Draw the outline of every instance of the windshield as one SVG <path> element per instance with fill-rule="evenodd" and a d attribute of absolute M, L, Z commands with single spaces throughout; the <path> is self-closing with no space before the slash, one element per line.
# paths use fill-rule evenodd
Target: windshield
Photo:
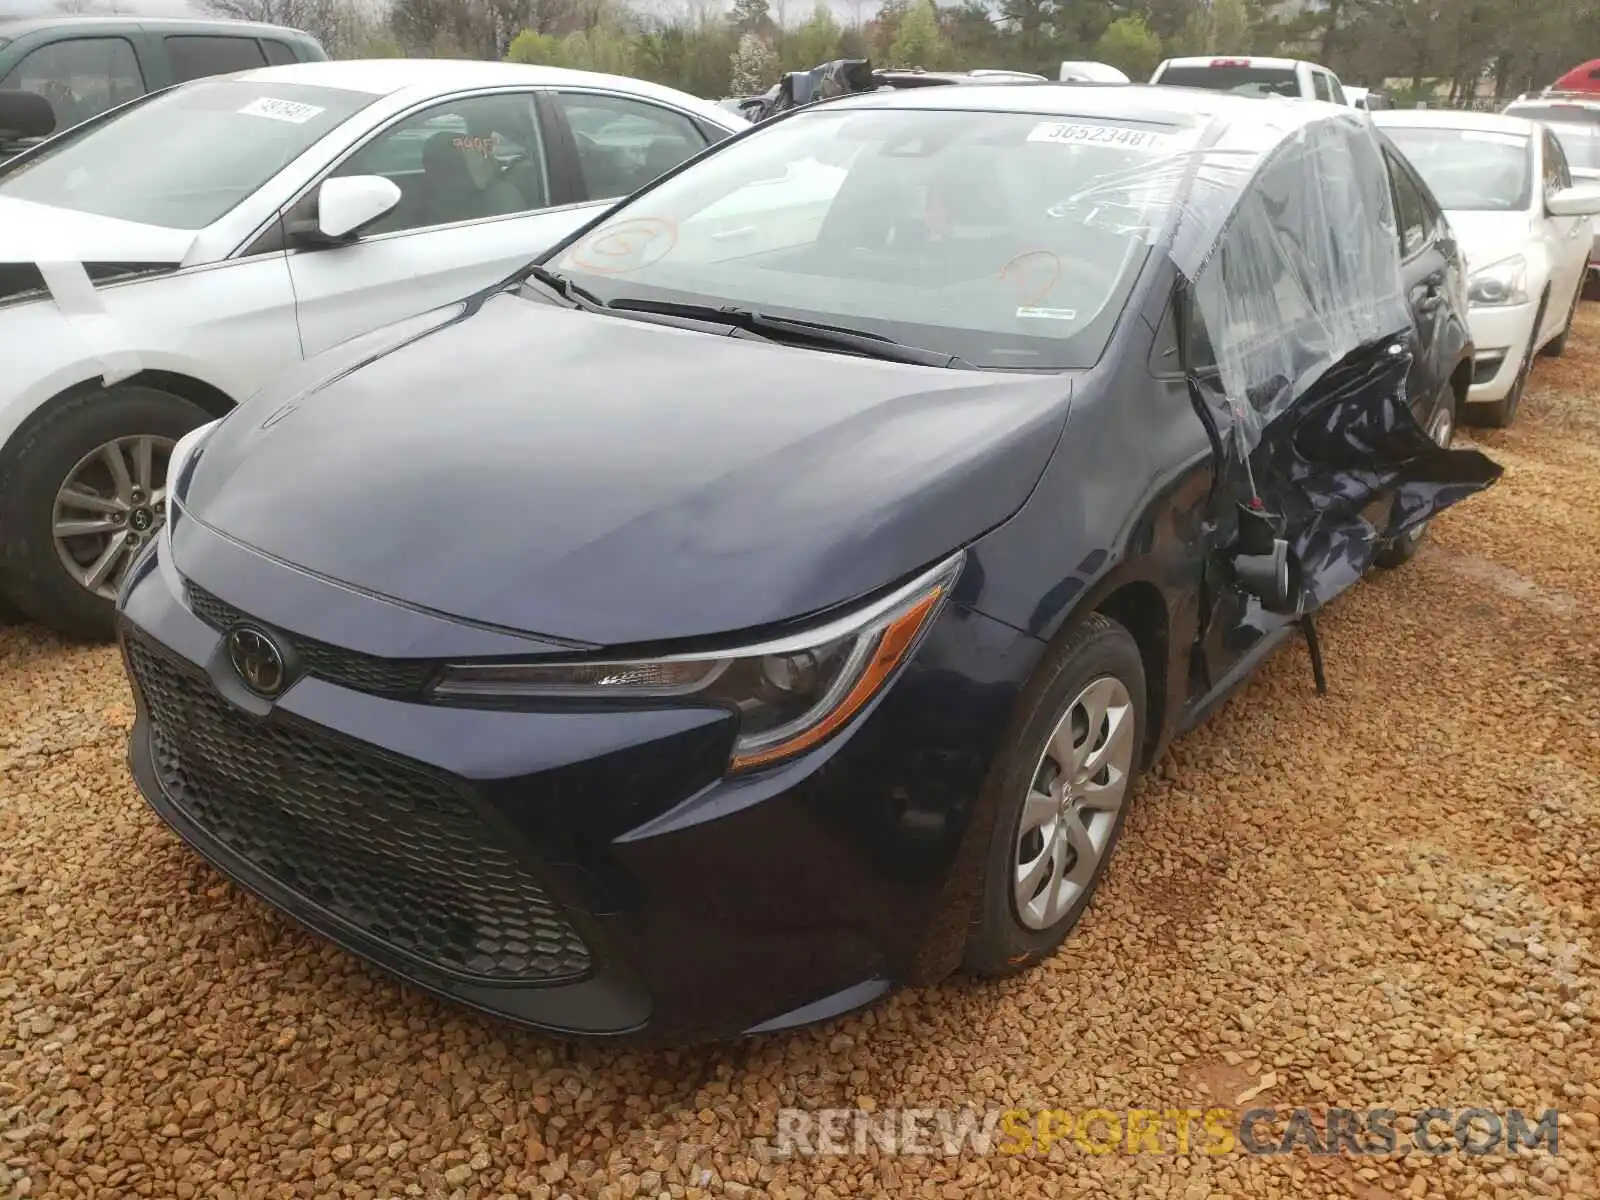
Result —
<path fill-rule="evenodd" d="M 1520 211 L 1530 206 L 1532 191 L 1532 160 L 1530 139 L 1522 134 L 1464 129 L 1385 126 L 1384 131 L 1418 170 L 1443 209 L 1461 211 Z"/>
<path fill-rule="evenodd" d="M 1157 82 L 1163 85 L 1183 86 L 1225 91 L 1252 96 L 1278 96 L 1299 97 L 1300 91 L 1295 69 L 1240 66 L 1173 66 L 1164 71 Z"/>
<path fill-rule="evenodd" d="M 1194 132 L 1169 127 L 1005 113 L 821 108 L 799 114 L 733 143 L 619 209 L 546 264 L 604 300 L 643 299 L 733 307 L 849 328 L 958 357 L 974 367 L 1055 371 L 1093 366 L 1102 352 L 1152 242 L 1170 213 Z"/>
<path fill-rule="evenodd" d="M 206 79 L 157 95 L 77 134 L 69 133 L 0 174 L 0 196 L 128 221 L 197 231 L 219 219 L 327 133 L 378 98 L 374 94 L 338 89 Z"/>
<path fill-rule="evenodd" d="M 1575 172 L 1594 173 L 1600 172 L 1600 122 L 1594 125 L 1548 122 L 1547 126 L 1559 143 L 1571 170 Z"/>

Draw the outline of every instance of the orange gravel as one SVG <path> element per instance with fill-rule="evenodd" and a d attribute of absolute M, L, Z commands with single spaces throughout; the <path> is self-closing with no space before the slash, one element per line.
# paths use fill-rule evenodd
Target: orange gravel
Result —
<path fill-rule="evenodd" d="M 1505 1197 L 1600 1195 L 1600 963 L 1600 303 L 1585 303 L 1566 359 L 1540 361 L 1516 428 L 1473 437 L 1508 469 L 1501 485 L 1436 522 L 1417 562 L 1359 586 L 1322 620 L 1332 694 L 1316 698 L 1304 649 L 1289 646 L 1206 727 L 1181 743 L 1143 787 L 1116 862 L 1079 935 L 1039 971 L 998 985 L 947 982 L 814 1030 L 679 1054 L 554 1044 L 451 1009 L 392 982 L 238 893 L 179 843 L 141 802 L 123 767 L 130 699 L 113 650 L 69 647 L 35 629 L 0 629 L 0 1196 L 303 1197 L 972 1197 Z M 1560 1154 L 1397 1156 L 1088 1153 L 1069 1139 L 1047 1154 L 772 1156 L 780 1108 L 1205 1108 L 1560 1108 Z"/>

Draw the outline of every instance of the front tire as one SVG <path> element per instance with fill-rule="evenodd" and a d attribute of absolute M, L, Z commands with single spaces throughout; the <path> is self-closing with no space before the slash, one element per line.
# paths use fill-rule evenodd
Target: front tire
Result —
<path fill-rule="evenodd" d="M 88 391 L 57 405 L 23 434 L 9 455 L 1 498 L 0 539 L 8 598 L 28 616 L 66 635 L 93 642 L 113 636 L 115 592 L 134 557 L 165 523 L 165 463 L 178 438 L 211 418 L 204 410 L 177 395 L 138 385 Z"/>
<path fill-rule="evenodd" d="M 988 785 L 999 790 L 998 810 L 987 854 L 982 895 L 969 934 L 963 967 L 990 978 L 1013 974 L 1050 955 L 1079 921 L 1113 854 L 1129 809 L 1145 736 L 1146 682 L 1139 646 L 1125 627 L 1098 613 L 1090 615 L 1048 654 L 1024 697 L 1020 725 L 996 760 Z"/>

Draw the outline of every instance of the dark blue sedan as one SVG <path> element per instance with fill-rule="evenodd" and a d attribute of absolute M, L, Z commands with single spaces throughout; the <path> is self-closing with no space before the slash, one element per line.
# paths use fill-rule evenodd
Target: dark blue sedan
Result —
<path fill-rule="evenodd" d="M 1373 565 L 1404 562 L 1439 509 L 1492 483 L 1499 468 L 1448 442 L 1473 369 L 1459 257 L 1425 187 L 1357 110 L 1163 89 L 1006 85 L 877 92 L 808 106 L 733 138 L 627 200 L 502 286 L 327 352 L 175 448 L 167 531 L 131 574 L 118 605 L 121 643 L 138 702 L 131 768 L 156 812 L 221 871 L 344 947 L 437 994 L 546 1031 L 681 1041 L 790 1027 L 863 1005 L 897 984 L 1018 971 L 1050 955 L 1082 915 L 1117 843 L 1140 772 L 1292 633 L 1315 639 L 1314 613 Z"/>

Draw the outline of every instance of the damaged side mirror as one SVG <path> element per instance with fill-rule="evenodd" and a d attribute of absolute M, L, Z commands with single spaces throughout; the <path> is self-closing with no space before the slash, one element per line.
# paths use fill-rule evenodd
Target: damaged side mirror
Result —
<path fill-rule="evenodd" d="M 1300 608 L 1298 570 L 1285 537 L 1282 519 L 1270 513 L 1257 500 L 1249 505 L 1238 505 L 1238 533 L 1229 562 L 1239 587 L 1256 598 L 1268 612 L 1293 615 Z"/>

